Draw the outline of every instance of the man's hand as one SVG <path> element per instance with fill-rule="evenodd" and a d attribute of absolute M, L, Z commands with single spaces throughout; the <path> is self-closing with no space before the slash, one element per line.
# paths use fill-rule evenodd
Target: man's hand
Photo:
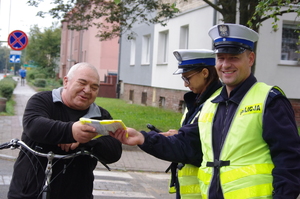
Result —
<path fill-rule="evenodd" d="M 122 129 L 119 129 L 114 132 L 109 132 L 110 136 L 111 136 L 117 139 L 124 144 L 133 146 L 136 145 L 142 145 L 144 143 L 145 139 L 142 133 L 139 132 L 132 128 L 127 128 L 126 130 Z"/>
<path fill-rule="evenodd" d="M 98 133 L 94 131 L 97 130 L 93 127 L 86 124 L 82 124 L 79 120 L 78 122 L 75 122 L 72 127 L 72 131 L 73 137 L 77 142 L 81 143 L 85 143 L 89 141 L 93 138 L 98 135 Z"/>
<path fill-rule="evenodd" d="M 58 144 L 59 147 L 63 150 L 67 152 L 70 150 L 73 150 L 78 147 L 80 143 L 78 142 L 74 143 L 68 144 Z"/>

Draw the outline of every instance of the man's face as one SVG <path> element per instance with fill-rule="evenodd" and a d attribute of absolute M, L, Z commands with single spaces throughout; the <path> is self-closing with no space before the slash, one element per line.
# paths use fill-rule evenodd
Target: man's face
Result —
<path fill-rule="evenodd" d="M 216 65 L 216 69 L 220 78 L 226 86 L 228 91 L 231 91 L 237 86 L 241 83 L 247 78 L 248 78 L 251 73 L 251 67 L 254 63 L 255 55 L 254 53 L 249 51 L 245 51 L 244 53 L 238 54 L 231 54 L 223 53 L 217 54 Z"/>
<path fill-rule="evenodd" d="M 88 108 L 95 100 L 97 96 L 99 88 L 99 78 L 95 71 L 87 67 L 83 68 L 80 68 L 74 72 L 73 78 L 69 79 L 66 77 L 64 77 L 64 88 L 63 93 L 62 95 L 64 104 L 65 104 L 69 107 L 76 110 L 84 110 Z"/>

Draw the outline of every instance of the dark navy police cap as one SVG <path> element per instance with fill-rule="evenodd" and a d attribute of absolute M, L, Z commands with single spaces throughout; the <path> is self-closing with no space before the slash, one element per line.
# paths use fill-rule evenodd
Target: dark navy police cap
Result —
<path fill-rule="evenodd" d="M 174 55 L 178 61 L 178 69 L 172 74 L 175 75 L 185 73 L 199 68 L 203 68 L 205 66 L 215 66 L 215 56 L 214 51 L 205 49 L 178 49 L 173 52 Z"/>
<path fill-rule="evenodd" d="M 234 24 L 224 23 L 226 24 L 221 24 L 213 26 L 208 32 L 209 36 L 214 40 L 215 52 L 216 53 L 220 53 L 239 54 L 243 53 L 246 49 L 253 51 L 254 47 L 254 43 L 259 39 L 258 33 L 247 27 L 239 24 Z"/>

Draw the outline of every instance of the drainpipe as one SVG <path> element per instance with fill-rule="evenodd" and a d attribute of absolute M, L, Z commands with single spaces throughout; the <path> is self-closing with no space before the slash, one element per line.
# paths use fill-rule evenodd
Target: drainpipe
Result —
<path fill-rule="evenodd" d="M 216 9 L 213 9 L 213 26 L 216 25 L 217 17 L 217 13 Z M 214 49 L 214 43 L 212 40 L 212 49 Z M 214 4 L 216 5 L 217 4 L 217 0 L 214 0 Z"/>
<path fill-rule="evenodd" d="M 122 86 L 120 82 L 120 72 L 121 54 L 122 38 L 122 34 L 120 34 L 119 40 L 118 44 L 119 42 L 119 46 L 118 61 L 118 65 L 117 80 L 116 84 L 117 86 L 117 98 L 120 98 L 121 90 L 121 86 Z"/>
<path fill-rule="evenodd" d="M 69 54 L 70 60 L 71 60 L 73 60 L 72 51 L 73 53 L 73 30 L 71 30 L 71 37 L 70 42 L 71 40 L 70 49 L 70 56 Z M 69 67 L 68 70 L 70 70 L 71 66 L 73 66 L 71 62 L 71 61 L 70 61 Z"/>
<path fill-rule="evenodd" d="M 83 60 L 82 54 L 83 54 L 82 50 L 83 40 L 83 30 L 80 30 L 80 40 L 79 55 L 79 60 L 76 61 L 78 62 L 82 62 Z M 83 22 L 82 23 L 83 25 Z"/>

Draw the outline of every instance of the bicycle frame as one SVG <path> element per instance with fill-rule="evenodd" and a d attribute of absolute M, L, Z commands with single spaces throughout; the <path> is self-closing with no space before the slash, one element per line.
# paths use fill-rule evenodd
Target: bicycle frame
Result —
<path fill-rule="evenodd" d="M 14 149 L 18 148 L 21 146 L 25 148 L 34 155 L 47 158 L 48 162 L 45 171 L 46 179 L 43 186 L 41 196 L 42 194 L 42 199 L 50 199 L 50 186 L 52 174 L 52 168 L 53 164 L 52 163 L 53 159 L 68 159 L 76 157 L 80 155 L 87 155 L 98 160 L 99 162 L 99 159 L 90 152 L 86 150 L 81 150 L 77 152 L 70 154 L 63 155 L 55 154 L 51 151 L 47 153 L 43 153 L 36 151 L 31 148 L 26 144 L 24 142 L 17 139 L 12 139 L 10 142 L 4 143 L 0 145 L 0 150 L 9 148 Z"/>

